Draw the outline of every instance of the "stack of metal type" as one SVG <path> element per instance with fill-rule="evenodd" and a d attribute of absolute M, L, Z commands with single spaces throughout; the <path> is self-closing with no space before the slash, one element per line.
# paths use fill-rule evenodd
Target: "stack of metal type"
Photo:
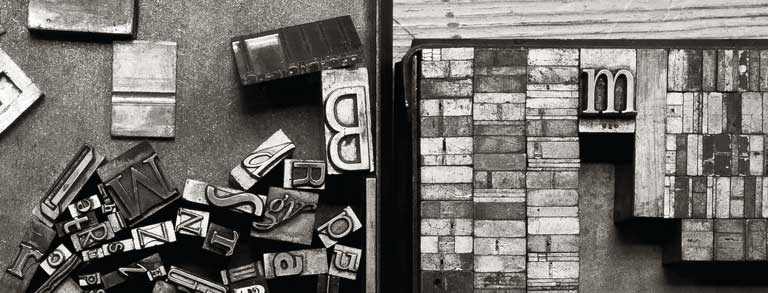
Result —
<path fill-rule="evenodd" d="M 321 70 L 326 160 L 291 159 L 296 146 L 285 132 L 278 130 L 241 159 L 229 174 L 230 187 L 212 185 L 196 178 L 187 179 L 182 189 L 171 179 L 175 170 L 168 169 L 150 143 L 142 142 L 109 161 L 93 147 L 86 144 L 78 151 L 34 209 L 26 232 L 0 281 L 0 292 L 90 292 L 123 291 L 238 293 L 269 292 L 273 282 L 290 282 L 302 276 L 316 278 L 316 292 L 337 292 L 345 279 L 354 280 L 363 257 L 360 240 L 348 236 L 363 229 L 354 204 L 341 201 L 335 195 L 333 176 L 353 172 L 365 174 L 374 171 L 367 69 L 353 66 L 361 60 L 361 43 L 349 16 L 233 39 L 232 47 L 242 84 L 246 85 Z M 176 44 L 171 42 L 122 41 L 114 43 L 111 135 L 117 137 L 175 138 Z M 136 37 L 137 0 L 99 2 L 30 0 L 28 29 L 38 32 L 86 33 L 119 37 Z M 16 90 L 11 100 L 1 100 L 10 110 L 0 113 L 0 133 L 43 94 L 4 52 L 0 50 L 0 89 Z M 0 99 L 9 96 L 7 91 L 0 91 Z"/>

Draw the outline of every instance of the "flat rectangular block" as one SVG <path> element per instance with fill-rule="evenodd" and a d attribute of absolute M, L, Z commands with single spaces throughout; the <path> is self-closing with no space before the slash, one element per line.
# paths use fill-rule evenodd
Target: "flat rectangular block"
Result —
<path fill-rule="evenodd" d="M 526 251 L 526 238 L 474 238 L 474 255 L 525 255 Z"/>
<path fill-rule="evenodd" d="M 425 293 L 438 293 L 461 292 L 471 292 L 473 289 L 473 271 L 421 271 L 421 277 L 420 292 Z"/>
<path fill-rule="evenodd" d="M 331 261 L 328 273 L 330 275 L 352 280 L 355 280 L 362 256 L 362 250 L 355 248 L 342 245 L 335 245 L 333 249 L 333 253 L 331 257 Z"/>
<path fill-rule="evenodd" d="M 473 235 L 477 237 L 524 237 L 526 232 L 525 227 L 525 221 L 521 220 L 474 220 L 474 231 Z"/>
<path fill-rule="evenodd" d="M 528 67 L 528 78 L 527 82 L 533 84 L 574 84 L 578 82 L 578 67 Z"/>
<path fill-rule="evenodd" d="M 295 147 L 293 143 L 282 130 L 278 130 L 243 159 L 238 165 L 234 167 L 230 173 L 230 184 L 236 184 L 241 190 L 246 190 L 250 189 L 270 171 L 283 160 L 291 156 Z"/>
<path fill-rule="evenodd" d="M 703 50 L 702 78 L 702 91 L 715 91 L 717 88 L 717 50 Z"/>
<path fill-rule="evenodd" d="M 430 166 L 428 167 L 420 167 L 420 177 L 422 183 L 473 183 L 473 176 L 472 167 L 460 166 Z"/>
<path fill-rule="evenodd" d="M 575 189 L 527 189 L 527 204 L 529 207 L 538 206 L 574 206 L 578 205 L 578 191 Z"/>
<path fill-rule="evenodd" d="M 703 55 L 701 50 L 679 49 L 674 49 L 669 51 L 668 74 L 668 89 L 671 91 L 699 91 L 702 87 L 702 64 Z"/>
<path fill-rule="evenodd" d="M 374 163 L 373 139 L 371 129 L 371 102 L 368 89 L 368 72 L 366 68 L 353 69 L 338 69 L 322 71 L 323 96 L 323 107 L 325 115 L 325 128 L 326 154 L 329 174 L 340 174 L 345 172 L 356 171 L 373 172 L 375 168 Z M 355 137 L 354 143 L 350 143 L 352 137 Z"/>
<path fill-rule="evenodd" d="M 25 112 L 38 100 L 43 96 L 42 92 L 11 58 L 0 48 L 0 134 L 4 131 L 17 119 Z"/>
<path fill-rule="evenodd" d="M 525 256 L 490 255 L 476 255 L 474 258 L 474 267 L 476 272 L 521 272 L 525 271 L 526 265 L 526 261 Z"/>
<path fill-rule="evenodd" d="M 45 31 L 53 31 L 83 33 L 90 33 L 120 37 L 136 36 L 138 21 L 138 5 L 135 0 L 103 1 L 51 0 L 34 0 L 29 2 L 27 26 L 30 30 Z"/>
<path fill-rule="evenodd" d="M 131 227 L 145 219 L 177 199 L 181 197 L 173 182 L 165 174 L 157 154 L 149 143 L 145 142 L 139 144 L 102 166 L 97 171 L 103 183 L 101 188 L 117 206 L 119 211 L 127 226 Z M 139 184 L 146 188 L 138 188 Z"/>
<path fill-rule="evenodd" d="M 492 76 L 476 76 L 474 80 L 474 92 L 481 93 L 520 93 L 526 91 L 526 75 L 494 75 Z"/>
<path fill-rule="evenodd" d="M 715 248 L 714 257 L 716 261 L 741 261 L 745 259 L 745 220 L 741 219 L 715 219 L 715 235 L 714 244 Z"/>
<path fill-rule="evenodd" d="M 579 221 L 578 217 L 542 217 L 540 218 L 528 218 L 528 234 L 579 234 Z"/>
<path fill-rule="evenodd" d="M 329 269 L 326 250 L 325 248 L 319 248 L 315 249 L 310 249 L 276 253 L 264 253 L 265 275 L 267 279 L 272 279 L 277 277 L 292 276 L 300 276 L 326 274 Z"/>
<path fill-rule="evenodd" d="M 751 261 L 763 261 L 767 260 L 766 247 L 766 238 L 767 224 L 765 219 L 748 219 L 746 222 L 746 230 L 745 247 L 746 260 Z"/>
<path fill-rule="evenodd" d="M 713 220 L 709 219 L 683 219 L 678 229 L 680 234 L 664 248 L 664 262 L 668 263 L 677 262 L 706 261 L 712 261 L 714 257 L 714 227 Z"/>
<path fill-rule="evenodd" d="M 556 49 L 528 49 L 528 57 L 527 64 L 530 66 L 536 65 L 537 66 L 579 66 L 579 49 L 562 49 L 558 48 Z"/>
<path fill-rule="evenodd" d="M 474 220 L 525 220 L 525 203 L 523 202 L 502 203 L 498 202 L 474 202 Z"/>
<path fill-rule="evenodd" d="M 578 278 L 579 274 L 579 262 L 528 262 L 528 280 L 539 278 L 555 278 L 559 279 L 564 278 Z"/>
<path fill-rule="evenodd" d="M 736 50 L 718 50 L 717 53 L 718 66 L 717 70 L 718 74 L 717 79 L 717 91 L 726 92 L 732 92 L 737 90 L 739 70 L 739 62 L 737 52 Z"/>
<path fill-rule="evenodd" d="M 326 247 L 329 247 L 335 244 L 343 238 L 352 233 L 362 228 L 362 224 L 352 208 L 348 205 L 342 212 L 321 225 L 317 228 L 318 236 Z M 428 202 L 422 202 L 423 204 Z"/>
<path fill-rule="evenodd" d="M 527 237 L 527 248 L 529 252 L 579 252 L 579 235 L 533 235 L 529 234 Z"/>
<path fill-rule="evenodd" d="M 476 154 L 474 157 L 474 170 L 506 170 L 510 171 L 519 170 L 526 170 L 526 154 Z"/>
<path fill-rule="evenodd" d="M 264 208 L 267 198 L 266 196 L 229 188 L 216 186 L 203 182 L 191 179 L 187 179 L 182 194 L 182 199 L 188 202 L 198 204 L 224 208 L 244 214 L 256 216 L 261 216 L 264 212 Z"/>
<path fill-rule="evenodd" d="M 129 281 L 138 279 L 149 278 L 147 274 L 148 272 L 153 271 L 159 268 L 164 268 L 162 259 L 158 253 L 153 254 L 148 256 L 133 263 L 122 265 L 115 271 L 106 274 L 102 276 L 104 287 L 107 290 Z M 221 293 L 225 293 L 223 290 Z"/>
<path fill-rule="evenodd" d="M 159 223 L 145 226 L 132 229 L 131 231 L 133 243 L 133 247 L 137 250 L 171 243 L 176 241 L 176 236 L 172 221 L 166 221 Z"/>
<path fill-rule="evenodd" d="M 186 271 L 172 265 L 168 271 L 167 278 L 169 282 L 194 292 L 222 293 L 226 293 L 227 289 L 225 286 L 203 278 Z"/>
<path fill-rule="evenodd" d="M 473 230 L 473 223 L 471 219 L 421 219 L 421 235 L 435 235 L 439 236 L 450 235 L 471 235 Z"/>
<path fill-rule="evenodd" d="M 271 187 L 269 190 L 266 203 L 267 208 L 264 213 L 263 219 L 253 222 L 251 232 L 252 237 L 309 245 L 312 239 L 312 233 L 315 221 L 315 212 L 317 208 L 318 200 L 318 194 L 309 192 L 284 189 L 275 187 Z"/>
<path fill-rule="evenodd" d="M 742 133 L 750 133 L 754 134 L 759 133 L 763 133 L 763 110 L 762 112 L 763 99 L 762 94 L 758 92 L 746 92 L 742 94 L 741 113 L 742 117 L 741 122 L 742 123 L 741 127 Z"/>
<path fill-rule="evenodd" d="M 210 219 L 209 212 L 183 208 L 178 209 L 174 230 L 176 233 L 186 235 L 201 237 L 206 237 Z"/>
<path fill-rule="evenodd" d="M 755 50 L 737 50 L 738 62 L 738 85 L 737 87 L 738 91 L 759 91 L 759 60 L 760 58 L 759 51 Z"/>
<path fill-rule="evenodd" d="M 24 292 L 29 285 L 39 265 L 45 260 L 43 257 L 48 251 L 56 235 L 55 231 L 34 217 L 27 224 L 26 231 L 21 239 L 14 257 L 10 260 L 0 279 L 0 288 L 5 292 Z M 37 215 L 37 212 L 32 213 Z"/>
<path fill-rule="evenodd" d="M 427 79 L 421 81 L 421 91 L 423 99 L 450 98 L 467 98 L 472 96 L 473 92 L 473 84 L 472 79 L 443 80 L 433 79 Z"/>
<path fill-rule="evenodd" d="M 212 222 L 208 228 L 208 232 L 203 243 L 202 249 L 224 256 L 231 256 L 233 253 L 239 237 L 239 233 L 232 229 L 213 223 Z"/>

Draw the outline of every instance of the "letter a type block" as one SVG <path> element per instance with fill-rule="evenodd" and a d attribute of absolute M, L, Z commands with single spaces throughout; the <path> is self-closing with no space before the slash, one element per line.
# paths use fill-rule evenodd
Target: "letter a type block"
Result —
<path fill-rule="evenodd" d="M 298 189 L 321 190 L 325 189 L 326 162 L 317 160 L 302 160 L 286 159 L 284 167 L 284 180 L 283 187 L 286 188 Z"/>
<path fill-rule="evenodd" d="M 180 197 L 179 193 L 174 184 L 166 175 L 163 169 L 159 158 L 150 144 L 146 142 L 142 142 L 98 169 L 98 173 L 103 182 L 103 189 L 116 205 L 127 226 L 132 227 Z"/>
<path fill-rule="evenodd" d="M 235 184 L 244 190 L 250 189 L 270 171 L 284 159 L 291 156 L 295 147 L 293 143 L 282 130 L 278 130 L 273 135 L 260 145 L 230 172 L 230 180 L 232 184 Z"/>
<path fill-rule="evenodd" d="M 330 275 L 348 279 L 355 280 L 362 256 L 362 250 L 360 249 L 339 245 L 335 245 L 328 274 Z"/>
<path fill-rule="evenodd" d="M 340 69 L 326 70 L 322 72 L 323 96 L 323 104 L 325 119 L 326 152 L 329 175 L 352 171 L 374 172 L 373 145 L 371 130 L 371 123 L 368 72 L 366 68 L 359 69 Z"/>
<path fill-rule="evenodd" d="M 44 95 L 40 90 L 32 81 L 4 51 L 0 48 L 0 134 L 4 131 L 32 105 Z"/>
<path fill-rule="evenodd" d="M 335 244 L 342 238 L 362 228 L 362 225 L 352 208 L 348 206 L 341 213 L 319 227 L 318 228 L 318 236 L 326 247 L 329 247 Z"/>
<path fill-rule="evenodd" d="M 52 242 L 56 235 L 54 230 L 50 228 L 35 218 L 33 218 L 29 223 L 25 234 L 19 244 L 18 249 L 14 257 L 10 261 L 0 280 L 0 292 L 25 292 L 30 283 L 35 272 L 43 260 L 43 256 L 48 250 Z"/>
<path fill-rule="evenodd" d="M 328 273 L 328 265 L 326 249 L 322 248 L 312 249 L 275 253 L 268 253 L 264 254 L 264 260 L 266 279 L 272 279 L 277 277 L 290 276 L 300 276 L 324 274 Z"/>

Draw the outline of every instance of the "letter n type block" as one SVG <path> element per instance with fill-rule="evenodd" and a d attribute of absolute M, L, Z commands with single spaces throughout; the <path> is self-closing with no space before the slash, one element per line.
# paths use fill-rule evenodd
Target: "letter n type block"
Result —
<path fill-rule="evenodd" d="M 267 279 L 272 279 L 277 277 L 290 276 L 300 276 L 326 274 L 329 270 L 326 249 L 324 248 L 318 248 L 316 249 L 311 249 L 274 253 L 268 253 L 264 254 L 265 275 Z"/>
<path fill-rule="evenodd" d="M 273 135 L 260 145 L 230 172 L 230 181 L 244 190 L 250 189 L 270 171 L 284 159 L 291 156 L 295 146 L 282 130 L 278 130 Z"/>
<path fill-rule="evenodd" d="M 211 223 L 207 232 L 208 232 L 202 247 L 204 249 L 223 256 L 231 256 L 233 253 L 239 237 L 239 233 L 232 229 L 212 223 Z"/>
<path fill-rule="evenodd" d="M 54 230 L 50 228 L 35 218 L 29 222 L 26 232 L 19 244 L 18 249 L 15 255 L 10 261 L 0 280 L 0 292 L 25 292 L 30 283 L 35 272 L 39 265 L 43 260 L 43 256 L 48 250 L 52 242 L 56 235 Z"/>
<path fill-rule="evenodd" d="M 319 227 L 317 228 L 318 236 L 326 247 L 329 247 L 335 244 L 342 238 L 362 228 L 362 225 L 352 208 L 348 206 L 341 213 Z"/>
<path fill-rule="evenodd" d="M 335 245 L 333 254 L 332 255 L 328 274 L 334 276 L 354 280 L 356 279 L 357 272 L 362 256 L 362 250 L 341 245 Z"/>
<path fill-rule="evenodd" d="M 150 225 L 133 229 L 131 232 L 133 241 L 133 245 L 136 250 L 162 245 L 176 241 L 176 236 L 174 230 L 173 223 L 169 220 L 164 222 Z"/>
<path fill-rule="evenodd" d="M 208 212 L 183 208 L 179 208 L 176 219 L 175 228 L 175 232 L 180 234 L 203 237 L 208 234 L 208 230 L 210 215 Z"/>
<path fill-rule="evenodd" d="M 323 104 L 325 120 L 326 153 L 329 174 L 339 174 L 350 171 L 374 172 L 373 145 L 371 130 L 371 116 L 368 79 L 368 73 L 366 68 L 359 69 L 338 69 L 322 71 L 323 97 Z"/>
<path fill-rule="evenodd" d="M 91 146 L 86 144 L 82 146 L 78 152 L 59 176 L 43 198 L 40 203 L 40 220 L 48 226 L 52 227 L 54 222 L 58 217 L 70 204 L 81 190 L 86 183 L 96 171 L 99 166 L 104 162 L 104 157 L 96 152 Z"/>
<path fill-rule="evenodd" d="M 0 134 L 5 130 L 29 108 L 33 104 L 44 95 L 40 90 L 32 81 L 4 51 L 0 48 Z"/>
<path fill-rule="evenodd" d="M 300 160 L 286 159 L 284 167 L 284 179 L 283 188 L 299 189 L 320 190 L 325 189 L 326 162 L 317 160 Z"/>
<path fill-rule="evenodd" d="M 128 227 L 132 227 L 180 197 L 180 194 L 173 183 L 164 171 L 159 158 L 150 144 L 146 142 L 142 142 L 99 168 L 98 173 L 103 182 L 103 190 L 117 206 L 119 212 L 123 217 Z"/>

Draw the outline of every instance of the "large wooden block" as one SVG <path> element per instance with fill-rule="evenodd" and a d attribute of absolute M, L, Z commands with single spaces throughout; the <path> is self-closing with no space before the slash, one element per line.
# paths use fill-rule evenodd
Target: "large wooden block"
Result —
<path fill-rule="evenodd" d="M 317 190 L 321 190 L 325 189 L 326 173 L 326 162 L 318 160 L 302 160 L 286 159 L 284 167 L 284 176 L 283 187 L 286 188 L 302 189 Z"/>
<path fill-rule="evenodd" d="M 175 232 L 181 234 L 193 236 L 204 237 L 207 235 L 210 218 L 210 214 L 207 212 L 184 208 L 179 208 L 176 219 L 175 226 Z"/>
<path fill-rule="evenodd" d="M 79 33 L 90 33 L 120 37 L 134 37 L 136 33 L 138 24 L 138 1 L 134 0 L 99 1 L 67 0 L 30 0 L 28 8 L 28 17 L 27 26 L 30 30 L 70 32 Z"/>
<path fill-rule="evenodd" d="M 206 279 L 174 266 L 171 266 L 167 275 L 168 282 L 172 283 L 184 288 L 193 292 L 220 293 L 227 293 L 227 288 L 222 285 Z"/>
<path fill-rule="evenodd" d="M 768 224 L 765 219 L 746 219 L 746 235 L 745 244 L 746 250 L 745 252 L 747 261 L 764 261 L 768 260 L 766 252 L 766 234 Z"/>
<path fill-rule="evenodd" d="M 703 54 L 701 50 L 683 49 L 673 49 L 669 51 L 668 74 L 668 90 L 681 92 L 684 91 L 700 91 L 702 87 L 702 64 Z"/>
<path fill-rule="evenodd" d="M 210 223 L 209 229 L 202 247 L 204 249 L 223 256 L 231 256 L 233 253 L 239 237 L 239 233 L 232 229 L 214 223 Z"/>
<path fill-rule="evenodd" d="M 264 253 L 264 262 L 266 278 L 271 279 L 278 277 L 291 276 L 300 276 L 326 274 L 329 270 L 326 248 L 318 248 L 316 249 L 311 249 L 274 253 Z"/>
<path fill-rule="evenodd" d="M 762 107 L 763 103 L 763 98 L 761 93 L 757 92 L 746 92 L 742 94 L 741 113 L 742 116 L 741 121 L 741 129 L 742 133 L 747 133 L 752 134 L 763 133 L 763 111 Z"/>
<path fill-rule="evenodd" d="M 311 244 L 313 231 L 318 200 L 318 195 L 314 193 L 270 187 L 267 200 L 267 209 L 264 213 L 263 219 L 256 221 L 252 224 L 251 236 L 254 237 L 288 242 L 309 245 Z"/>
<path fill-rule="evenodd" d="M 461 292 L 472 292 L 474 283 L 473 277 L 474 273 L 471 271 L 421 271 L 421 277 L 420 292 L 427 293 L 438 293 Z M 495 273 L 490 275 L 491 279 L 495 279 L 499 273 Z M 524 275 L 522 288 L 525 288 Z M 482 278 L 486 280 L 490 278 Z"/>
<path fill-rule="evenodd" d="M 98 169 L 98 173 L 103 182 L 103 190 L 117 206 L 120 213 L 128 226 L 132 227 L 180 197 L 179 193 L 171 179 L 166 175 L 159 158 L 150 144 L 143 141 Z"/>
<path fill-rule="evenodd" d="M 664 262 L 670 262 L 712 261 L 714 256 L 714 227 L 713 220 L 709 219 L 682 219 L 681 223 L 678 227 L 680 235 L 675 237 L 665 248 L 664 253 Z"/>
<path fill-rule="evenodd" d="M 182 195 L 182 199 L 189 202 L 223 208 L 227 208 L 234 211 L 260 217 L 264 211 L 266 196 L 239 190 L 211 185 L 197 180 L 187 179 L 185 185 Z"/>
<path fill-rule="evenodd" d="M 29 285 L 39 265 L 43 260 L 43 256 L 48 250 L 52 242 L 56 235 L 54 230 L 50 228 L 40 221 L 33 217 L 29 222 L 27 226 L 26 231 L 18 246 L 18 249 L 14 257 L 10 261 L 0 280 L 0 291 L 5 292 L 24 292 Z"/>
<path fill-rule="evenodd" d="M 731 92 L 736 91 L 738 87 L 739 69 L 739 58 L 736 50 L 718 50 L 717 55 L 718 64 L 717 73 L 717 91 L 726 92 Z"/>
<path fill-rule="evenodd" d="M 171 221 L 166 221 L 162 222 L 132 229 L 131 232 L 133 243 L 133 247 L 137 250 L 171 243 L 176 241 L 176 236 L 173 224 Z"/>
<path fill-rule="evenodd" d="M 104 162 L 104 157 L 98 153 L 89 144 L 83 145 L 51 187 L 41 201 L 39 209 L 40 213 L 40 220 L 50 227 L 67 206 L 71 203 L 86 183 L 96 171 L 96 169 Z"/>
<path fill-rule="evenodd" d="M 44 95 L 40 90 L 32 81 L 4 51 L 0 48 L 0 134 L 4 131 L 18 118 L 39 99 Z"/>
<path fill-rule="evenodd" d="M 121 266 L 115 271 L 109 273 L 102 276 L 102 282 L 107 290 L 131 280 L 151 280 L 153 279 L 151 272 L 155 271 L 161 268 L 164 270 L 163 260 L 157 252 L 148 256 L 133 263 Z M 170 270 L 168 276 L 170 280 Z"/>
<path fill-rule="evenodd" d="M 362 228 L 362 224 L 354 212 L 352 208 L 348 206 L 341 213 L 317 228 L 318 236 L 326 247 L 329 247 L 335 244 L 342 238 Z"/>
<path fill-rule="evenodd" d="M 352 280 L 355 280 L 362 256 L 362 250 L 338 244 L 334 246 L 333 253 L 331 257 L 331 262 L 328 273 L 330 275 Z"/>
<path fill-rule="evenodd" d="M 175 136 L 176 70 L 176 42 L 158 42 L 134 41 L 132 42 L 118 42 L 114 44 L 111 126 L 111 135 L 118 137 L 144 137 L 171 138 Z"/>
<path fill-rule="evenodd" d="M 325 118 L 325 126 L 326 150 L 328 169 L 328 174 L 338 174 L 351 171 L 360 171 L 373 172 L 375 168 L 374 164 L 373 139 L 371 129 L 371 122 L 372 116 L 371 112 L 368 79 L 368 72 L 366 68 L 353 69 L 341 69 L 322 71 L 323 95 L 323 106 Z"/>
<path fill-rule="evenodd" d="M 262 279 L 266 278 L 264 270 L 263 262 L 260 260 L 255 262 L 221 271 L 222 279 L 225 285 L 233 284 L 249 279 Z"/>
<path fill-rule="evenodd" d="M 745 260 L 745 220 L 741 219 L 715 219 L 715 225 L 714 229 L 715 233 L 714 246 L 715 246 L 714 259 L 717 261 L 741 261 Z"/>
<path fill-rule="evenodd" d="M 240 79 L 241 85 L 248 85 L 286 77 L 353 65 L 362 60 L 362 45 L 350 16 L 345 16 L 264 32 L 253 35 L 236 37 L 232 39 L 231 44 Z"/>
<path fill-rule="evenodd" d="M 715 91 L 717 88 L 717 50 L 704 50 L 703 53 L 702 76 L 702 90 L 706 92 Z"/>
<path fill-rule="evenodd" d="M 176 286 L 165 281 L 161 280 L 156 280 L 153 288 L 152 293 L 175 293 L 180 292 Z"/>
<path fill-rule="evenodd" d="M 230 173 L 230 182 L 238 186 L 244 190 L 250 189 L 270 171 L 284 159 L 291 156 L 295 146 L 282 130 L 278 130 L 245 158 Z"/>

